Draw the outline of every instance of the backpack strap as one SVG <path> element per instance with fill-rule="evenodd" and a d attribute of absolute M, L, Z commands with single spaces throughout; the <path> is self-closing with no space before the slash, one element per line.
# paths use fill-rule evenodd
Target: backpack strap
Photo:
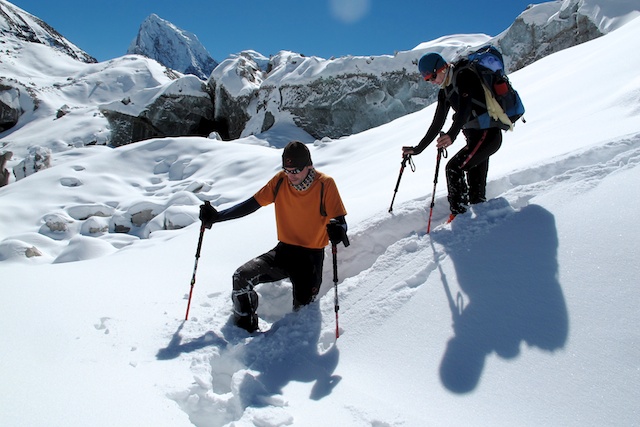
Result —
<path fill-rule="evenodd" d="M 281 177 L 276 184 L 275 188 L 274 189 L 274 203 L 276 198 L 276 197 L 279 191 L 280 187 L 281 186 L 284 179 L 285 178 Z"/>
<path fill-rule="evenodd" d="M 463 59 L 454 65 L 453 69 L 453 73 L 451 83 L 449 86 L 444 88 L 445 92 L 445 97 L 449 102 L 451 97 L 455 94 L 460 94 L 457 86 L 457 79 L 458 73 L 466 69 L 470 70 L 475 73 L 479 80 L 484 85 L 480 76 L 476 69 L 472 65 L 471 60 Z M 472 99 L 472 103 L 483 108 L 487 108 L 486 102 L 473 98 Z M 446 88 L 451 87 L 451 90 Z"/>
<path fill-rule="evenodd" d="M 324 182 L 321 182 L 320 199 L 320 214 L 321 216 L 326 217 L 327 215 L 324 203 Z"/>

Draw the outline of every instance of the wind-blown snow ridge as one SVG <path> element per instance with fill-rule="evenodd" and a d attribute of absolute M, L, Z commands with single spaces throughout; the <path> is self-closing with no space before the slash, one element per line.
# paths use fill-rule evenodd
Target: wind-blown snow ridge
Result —
<path fill-rule="evenodd" d="M 523 194 L 528 194 L 532 197 L 541 192 L 553 183 L 567 181 L 579 181 L 581 186 L 588 185 L 595 185 L 608 174 L 613 173 L 623 168 L 636 166 L 640 159 L 640 133 L 613 139 L 603 144 L 578 151 L 554 160 L 554 162 L 545 164 L 527 170 L 515 172 L 504 178 L 488 184 L 488 193 L 493 194 L 502 194 L 519 193 L 521 198 Z"/>

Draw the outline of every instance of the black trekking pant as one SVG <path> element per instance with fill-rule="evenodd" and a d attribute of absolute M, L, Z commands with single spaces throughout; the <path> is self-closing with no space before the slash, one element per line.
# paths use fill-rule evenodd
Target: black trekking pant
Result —
<path fill-rule="evenodd" d="M 301 306 L 311 303 L 318 294 L 322 280 L 322 276 L 324 257 L 324 249 L 311 249 L 279 242 L 275 248 L 249 261 L 237 269 L 233 275 L 233 284 L 232 299 L 234 306 L 234 312 L 236 320 L 241 317 L 255 315 L 258 305 L 258 296 L 254 289 L 257 284 L 276 281 L 289 278 L 293 286 L 293 307 L 295 311 Z"/>
<path fill-rule="evenodd" d="M 462 130 L 467 141 L 467 145 L 452 157 L 446 165 L 446 174 L 448 190 L 448 197 L 451 213 L 460 214 L 466 212 L 468 204 L 476 204 L 486 201 L 486 183 L 489 165 L 489 157 L 499 150 L 502 142 L 502 131 L 498 128 L 491 128 L 487 129 L 468 129 Z"/>

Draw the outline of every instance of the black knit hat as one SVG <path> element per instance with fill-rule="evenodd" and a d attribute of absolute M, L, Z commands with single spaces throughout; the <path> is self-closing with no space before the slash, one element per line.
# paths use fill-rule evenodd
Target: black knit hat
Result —
<path fill-rule="evenodd" d="M 310 153 L 306 145 L 299 141 L 291 141 L 284 149 L 282 157 L 283 164 L 283 168 L 292 169 L 302 169 L 306 166 L 312 165 Z"/>

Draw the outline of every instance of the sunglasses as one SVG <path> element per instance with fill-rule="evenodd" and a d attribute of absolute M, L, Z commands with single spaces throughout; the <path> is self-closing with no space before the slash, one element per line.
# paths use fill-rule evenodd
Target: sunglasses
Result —
<path fill-rule="evenodd" d="M 442 71 L 445 67 L 443 67 L 441 68 L 432 72 L 433 73 L 428 74 L 424 74 L 423 77 L 425 81 L 432 82 L 436 80 L 437 76 L 438 73 Z"/>
<path fill-rule="evenodd" d="M 292 169 L 289 169 L 283 168 L 283 170 L 286 174 L 290 175 L 289 174 L 293 175 L 298 174 L 302 172 L 304 168 L 300 169 L 298 168 L 290 170 Z"/>
<path fill-rule="evenodd" d="M 430 82 L 435 81 L 435 80 L 437 77 L 437 73 L 431 73 L 423 76 L 424 80 Z"/>

